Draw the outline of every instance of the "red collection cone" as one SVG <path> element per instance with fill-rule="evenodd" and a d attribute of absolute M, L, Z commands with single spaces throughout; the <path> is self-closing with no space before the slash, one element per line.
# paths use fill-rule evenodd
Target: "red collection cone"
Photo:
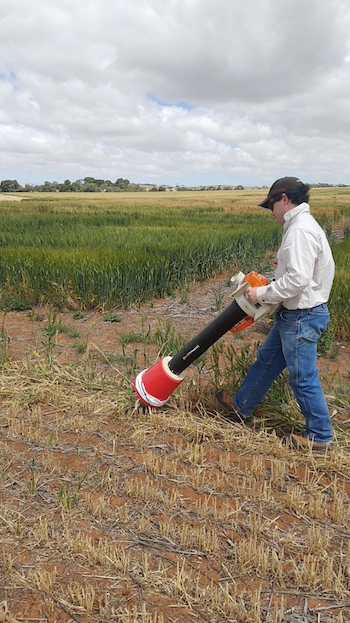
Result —
<path fill-rule="evenodd" d="M 159 361 L 150 368 L 144 370 L 138 374 L 134 382 L 134 388 L 140 400 L 147 406 L 155 408 L 160 408 L 165 404 L 176 387 L 183 381 L 184 377 L 174 374 L 169 368 L 168 363 L 172 357 L 165 357 Z"/>

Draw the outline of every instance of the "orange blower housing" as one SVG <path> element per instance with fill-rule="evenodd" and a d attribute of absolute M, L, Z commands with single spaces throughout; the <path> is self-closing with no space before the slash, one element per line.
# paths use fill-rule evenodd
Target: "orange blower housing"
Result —
<path fill-rule="evenodd" d="M 257 287 L 261 286 L 268 285 L 268 279 L 254 271 L 249 272 L 243 279 L 244 282 L 249 284 L 252 287 Z M 254 317 L 248 316 L 242 320 L 229 330 L 230 332 L 234 334 L 239 332 L 250 326 L 254 323 Z"/>

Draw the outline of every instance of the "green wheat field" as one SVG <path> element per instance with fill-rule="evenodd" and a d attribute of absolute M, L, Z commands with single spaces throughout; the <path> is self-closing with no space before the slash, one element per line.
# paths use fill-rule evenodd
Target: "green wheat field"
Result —
<path fill-rule="evenodd" d="M 3 306 L 47 304 L 66 305 L 72 301 L 82 309 L 124 307 L 169 294 L 186 282 L 208 278 L 226 268 L 238 268 L 246 272 L 257 266 L 262 269 L 278 244 L 281 233 L 278 226 L 265 211 L 256 206 L 264 190 L 239 191 L 164 193 L 156 200 L 153 193 L 129 193 L 115 198 L 108 194 L 29 194 L 19 203 L 0 202 L 0 281 Z M 332 223 L 348 217 L 350 210 L 350 190 L 344 189 L 315 189 L 312 194 L 313 214 L 330 233 Z M 348 242 L 344 241 L 335 251 L 338 272 L 331 301 L 338 331 L 347 335 L 349 330 Z"/>

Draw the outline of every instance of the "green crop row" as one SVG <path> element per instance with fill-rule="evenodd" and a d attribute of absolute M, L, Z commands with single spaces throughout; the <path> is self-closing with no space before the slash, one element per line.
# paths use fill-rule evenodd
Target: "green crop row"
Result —
<path fill-rule="evenodd" d="M 31 196 L 19 203 L 1 202 L 0 207 L 0 284 L 3 307 L 11 308 L 44 303 L 84 308 L 105 307 L 126 307 L 169 294 L 196 279 L 205 279 L 225 269 L 247 272 L 253 270 L 263 272 L 280 241 L 281 229 L 271 217 L 270 212 L 257 207 L 262 191 L 252 189 L 241 193 L 162 193 L 162 198 L 144 197 L 119 194 L 117 199 L 100 195 Z M 316 191 L 314 197 L 315 215 L 329 234 L 333 222 L 347 217 L 350 212 L 350 196 L 348 189 Z M 350 270 L 345 260 L 350 254 L 339 244 L 335 248 L 337 273 L 330 303 L 334 315 L 341 321 L 341 311 L 348 309 L 347 275 Z"/>
<path fill-rule="evenodd" d="M 100 307 L 125 307 L 169 294 L 179 287 L 196 279 L 204 279 L 226 268 L 246 270 L 260 269 L 266 255 L 276 247 L 282 233 L 266 212 L 244 213 L 229 211 L 217 204 L 181 205 L 174 203 L 167 205 L 113 203 L 99 198 L 87 206 L 80 198 L 46 198 L 30 199 L 14 207 L 0 206 L 0 283 L 4 305 L 15 298 L 18 304 L 27 300 L 28 304 L 47 303 L 62 305 L 72 304 L 84 308 Z"/>
<path fill-rule="evenodd" d="M 336 272 L 329 302 L 329 306 L 332 322 L 335 333 L 340 339 L 350 340 L 350 238 L 347 238 L 332 248 L 336 266 Z"/>
<path fill-rule="evenodd" d="M 183 232 L 182 241 L 169 235 L 157 241 L 142 236 L 139 248 L 134 241 L 131 249 L 123 248 L 99 248 L 3 247 L 0 251 L 0 282 L 2 291 L 28 300 L 32 303 L 50 303 L 66 305 L 69 297 L 84 308 L 101 306 L 114 307 L 124 307 L 168 294 L 183 284 L 198 279 L 205 279 L 230 265 L 235 270 L 239 268 L 244 271 L 260 267 L 267 249 L 274 249 L 278 240 L 278 233 L 273 228 L 268 231 L 259 231 L 255 235 L 240 229 L 220 239 L 219 235 L 188 237 Z"/>

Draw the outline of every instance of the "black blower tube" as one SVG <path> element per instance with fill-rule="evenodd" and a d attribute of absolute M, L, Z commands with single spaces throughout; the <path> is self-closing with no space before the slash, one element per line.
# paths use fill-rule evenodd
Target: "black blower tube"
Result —
<path fill-rule="evenodd" d="M 169 369 L 175 374 L 179 375 L 194 361 L 198 358 L 223 335 L 247 316 L 234 299 L 231 304 L 195 337 L 183 347 L 184 348 L 171 359 L 168 364 Z"/>

